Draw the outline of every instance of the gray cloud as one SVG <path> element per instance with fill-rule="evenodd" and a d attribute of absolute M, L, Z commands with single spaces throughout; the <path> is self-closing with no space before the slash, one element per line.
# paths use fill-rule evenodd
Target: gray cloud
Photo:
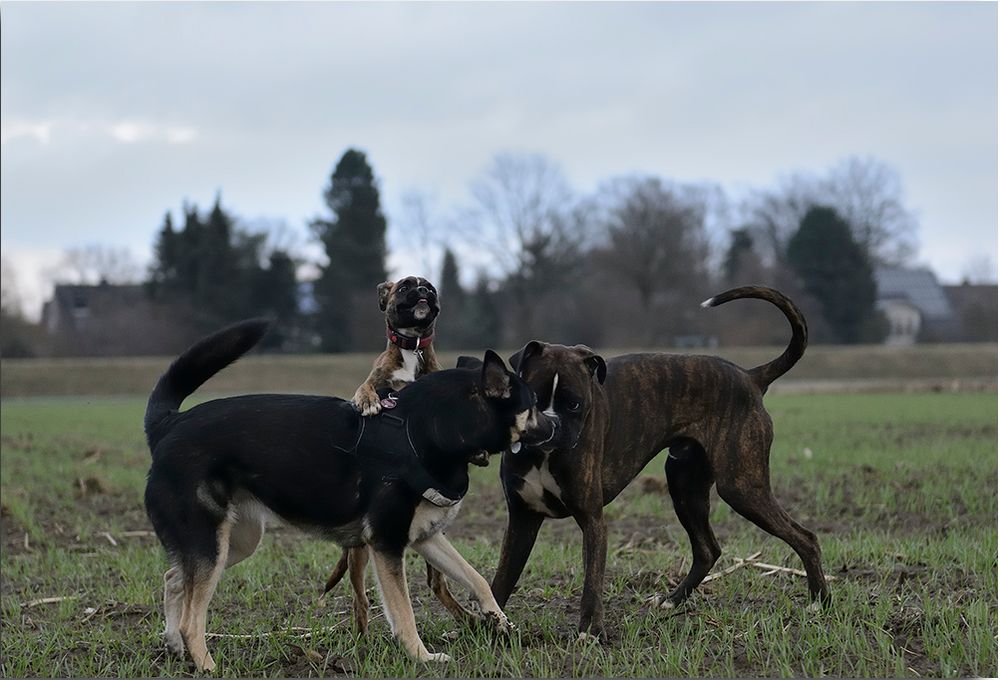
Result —
<path fill-rule="evenodd" d="M 283 217 L 296 227 L 321 209 L 320 190 L 338 156 L 349 144 L 366 148 L 382 181 L 391 218 L 402 193 L 413 186 L 436 190 L 444 204 L 462 200 L 469 180 L 501 149 L 541 151 L 561 164 L 582 191 L 620 172 L 651 172 L 672 178 L 717 180 L 732 192 L 772 184 L 780 172 L 821 171 L 847 154 L 872 154 L 900 170 L 911 203 L 921 215 L 921 257 L 951 279 L 982 249 L 997 251 L 997 6 L 990 3 L 703 3 L 403 3 L 5 3 L 2 10 L 3 236 L 5 250 L 56 248 L 101 240 L 146 252 L 163 213 L 186 197 L 206 204 L 220 188 L 228 205 L 245 216 Z"/>

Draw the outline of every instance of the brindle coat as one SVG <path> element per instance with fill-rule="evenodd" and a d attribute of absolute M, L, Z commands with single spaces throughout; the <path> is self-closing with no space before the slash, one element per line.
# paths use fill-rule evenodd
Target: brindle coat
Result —
<path fill-rule="evenodd" d="M 807 326 L 798 308 L 780 292 L 758 286 L 732 289 L 703 303 L 708 308 L 738 298 L 758 298 L 777 305 L 792 325 L 793 337 L 786 351 L 772 362 L 747 370 L 718 357 L 655 353 L 629 354 L 605 361 L 583 345 L 572 347 L 530 342 L 510 362 L 535 391 L 540 409 L 559 418 L 558 433 L 548 444 L 502 456 L 501 475 L 508 507 L 508 523 L 492 588 L 499 604 L 504 607 L 522 572 L 542 523 L 547 517 L 573 517 L 583 532 L 585 577 L 578 630 L 599 634 L 603 626 L 602 592 L 607 548 L 607 531 L 602 509 L 664 448 L 669 448 L 665 471 L 673 506 L 690 539 L 694 559 L 689 573 L 664 602 L 665 608 L 682 602 L 705 577 L 722 552 L 709 523 L 709 492 L 714 482 L 721 498 L 747 519 L 791 545 L 805 564 L 811 596 L 825 601 L 830 599 L 815 534 L 794 521 L 775 499 L 770 488 L 768 459 L 773 436 L 772 421 L 761 400 L 769 384 L 796 364 L 807 344 Z"/>

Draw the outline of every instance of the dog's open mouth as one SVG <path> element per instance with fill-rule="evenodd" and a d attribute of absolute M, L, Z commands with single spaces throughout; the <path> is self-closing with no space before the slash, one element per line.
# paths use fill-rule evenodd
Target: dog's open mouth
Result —
<path fill-rule="evenodd" d="M 413 308 L 413 315 L 417 320 L 421 320 L 427 317 L 430 313 L 431 309 L 426 299 L 421 299 Z"/>

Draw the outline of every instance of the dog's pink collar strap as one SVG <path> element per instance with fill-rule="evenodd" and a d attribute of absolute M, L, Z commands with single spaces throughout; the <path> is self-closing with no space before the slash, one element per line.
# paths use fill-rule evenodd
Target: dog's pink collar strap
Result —
<path fill-rule="evenodd" d="M 429 329 L 428 334 L 415 338 L 399 334 L 387 324 L 386 331 L 386 335 L 389 341 L 402 349 L 409 350 L 423 349 L 433 343 L 434 333 L 433 327 Z"/>

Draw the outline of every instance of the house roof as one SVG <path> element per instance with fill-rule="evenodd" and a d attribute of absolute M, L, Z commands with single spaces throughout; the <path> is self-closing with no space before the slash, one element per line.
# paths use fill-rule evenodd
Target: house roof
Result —
<path fill-rule="evenodd" d="M 950 301 L 933 273 L 927 269 L 912 269 L 879 267 L 875 271 L 878 300 L 906 300 L 919 310 L 925 319 L 932 321 L 947 320 L 953 318 L 953 309 Z"/>

